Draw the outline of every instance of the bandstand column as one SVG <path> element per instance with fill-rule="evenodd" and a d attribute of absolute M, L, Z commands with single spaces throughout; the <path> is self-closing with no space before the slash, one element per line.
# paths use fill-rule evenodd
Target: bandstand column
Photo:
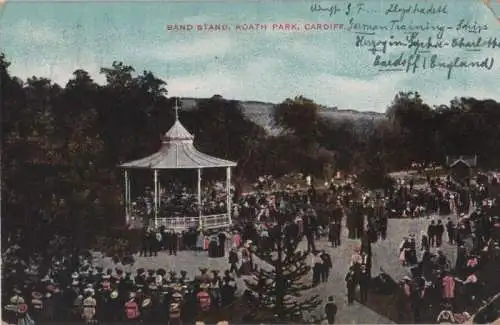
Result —
<path fill-rule="evenodd" d="M 231 212 L 231 167 L 227 167 L 226 170 L 226 198 L 227 214 L 229 222 L 232 223 Z"/>
<path fill-rule="evenodd" d="M 201 229 L 203 225 L 202 218 L 202 210 L 201 191 L 201 176 L 202 178 L 201 172 L 201 168 L 198 168 L 197 171 L 197 200 L 199 212 L 199 226 Z"/>
<path fill-rule="evenodd" d="M 130 219 L 130 206 L 129 183 L 129 179 L 128 170 L 125 169 L 124 171 L 125 191 L 125 198 L 124 203 L 125 213 L 126 223 L 128 226 Z"/>
<path fill-rule="evenodd" d="M 128 206 L 129 216 L 132 216 L 133 211 L 132 210 L 131 190 L 131 180 L 130 176 L 132 174 L 130 174 L 128 175 L 127 176 L 127 184 L 128 202 Z"/>
<path fill-rule="evenodd" d="M 154 171 L 154 225 L 156 229 L 158 226 L 158 208 L 159 204 L 158 199 L 158 171 L 156 168 Z"/>

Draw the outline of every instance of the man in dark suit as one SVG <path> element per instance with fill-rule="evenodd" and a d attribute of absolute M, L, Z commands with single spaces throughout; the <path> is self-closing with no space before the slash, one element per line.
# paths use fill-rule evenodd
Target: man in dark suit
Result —
<path fill-rule="evenodd" d="M 325 313 L 327 318 L 328 324 L 334 324 L 338 308 L 337 307 L 335 303 L 334 304 L 333 296 L 329 296 L 331 297 L 328 297 L 328 302 L 325 306 Z"/>
<path fill-rule="evenodd" d="M 324 250 L 323 249 L 320 256 L 323 261 L 322 268 L 323 268 L 321 274 L 321 282 L 325 283 L 328 281 L 329 277 L 330 270 L 332 267 L 332 260 L 330 254 L 329 254 Z"/>
<path fill-rule="evenodd" d="M 435 220 L 432 220 L 430 225 L 429 225 L 427 229 L 427 233 L 429 241 L 431 247 L 435 247 L 436 241 L 436 227 Z"/>

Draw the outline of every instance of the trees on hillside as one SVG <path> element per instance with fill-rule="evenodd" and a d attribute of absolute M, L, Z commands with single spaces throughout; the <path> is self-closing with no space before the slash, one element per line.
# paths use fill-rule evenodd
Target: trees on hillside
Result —
<path fill-rule="evenodd" d="M 435 149 L 436 128 L 434 127 L 435 119 L 435 113 L 430 106 L 424 103 L 423 100 L 418 92 L 401 92 L 395 96 L 392 103 L 387 109 L 386 114 L 394 130 L 399 131 L 401 145 L 406 148 L 405 153 L 409 153 L 402 159 L 406 159 L 405 163 L 409 165 L 413 162 L 421 162 L 425 165 L 431 162 L 435 156 Z"/>
<path fill-rule="evenodd" d="M 290 132 L 299 138 L 303 145 L 307 147 L 314 144 L 318 129 L 319 111 L 318 105 L 312 100 L 302 96 L 298 96 L 293 99 L 287 99 L 281 103 L 275 106 L 273 116 L 275 125 L 283 128 L 285 131 Z"/>
<path fill-rule="evenodd" d="M 319 116 L 319 106 L 312 100 L 302 96 L 298 96 L 293 99 L 288 98 L 274 107 L 273 117 L 274 125 L 283 129 L 283 138 L 295 144 L 289 149 L 292 150 L 299 171 L 309 174 L 313 174 L 321 177 L 324 173 L 325 166 L 334 164 L 334 152 L 320 143 L 321 137 L 321 131 L 325 131 L 326 122 Z"/>

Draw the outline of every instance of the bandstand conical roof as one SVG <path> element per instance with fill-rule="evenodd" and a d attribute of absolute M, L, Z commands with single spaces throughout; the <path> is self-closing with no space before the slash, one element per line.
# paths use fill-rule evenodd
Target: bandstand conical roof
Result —
<path fill-rule="evenodd" d="M 165 134 L 163 138 L 162 145 L 159 151 L 147 157 L 125 163 L 119 166 L 123 168 L 152 169 L 189 169 L 206 168 L 233 167 L 237 165 L 235 162 L 222 159 L 205 154 L 197 150 L 194 145 L 194 136 L 179 122 L 176 106 L 176 119 L 173 125 Z"/>

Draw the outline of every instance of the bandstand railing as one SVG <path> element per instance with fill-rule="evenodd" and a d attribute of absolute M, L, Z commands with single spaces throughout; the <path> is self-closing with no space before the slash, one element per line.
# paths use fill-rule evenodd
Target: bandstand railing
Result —
<path fill-rule="evenodd" d="M 202 228 L 205 229 L 212 229 L 223 228 L 231 226 L 231 221 L 228 215 L 229 214 L 217 214 L 213 215 L 201 216 L 202 224 Z"/>
<path fill-rule="evenodd" d="M 157 218 L 157 226 L 159 227 L 163 226 L 167 229 L 172 229 L 177 231 L 181 231 L 186 230 L 190 228 L 197 228 L 200 226 L 199 217 L 166 217 L 162 218 Z M 211 229 L 225 228 L 231 226 L 231 220 L 227 214 L 215 214 L 211 215 L 201 216 L 201 227 L 206 230 Z M 155 220 L 151 218 L 150 222 L 150 226 L 154 228 L 155 226 Z"/>
<path fill-rule="evenodd" d="M 186 230 L 190 228 L 197 228 L 199 224 L 198 218 L 182 217 L 165 217 L 163 218 L 158 218 L 157 222 L 158 228 L 162 226 L 168 229 L 172 229 L 177 231 L 181 231 Z M 155 220 L 151 218 L 150 222 L 150 226 L 153 227 L 155 226 Z"/>

